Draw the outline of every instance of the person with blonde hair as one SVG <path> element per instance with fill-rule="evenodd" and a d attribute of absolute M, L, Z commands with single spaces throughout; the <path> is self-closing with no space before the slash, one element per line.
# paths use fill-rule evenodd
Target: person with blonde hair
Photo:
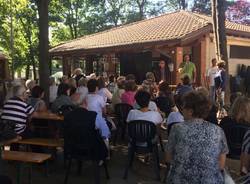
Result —
<path fill-rule="evenodd" d="M 232 106 L 229 112 L 229 115 L 225 117 L 221 120 L 220 125 L 225 132 L 227 138 L 229 142 L 229 148 L 231 148 L 229 152 L 229 155 L 238 155 L 236 156 L 244 155 L 242 156 L 241 167 L 241 171 L 245 173 L 250 171 L 249 164 L 246 160 L 250 161 L 249 157 L 250 153 L 250 139 L 249 141 L 250 132 L 248 131 L 250 128 L 250 99 L 244 96 L 240 96 L 238 97 L 237 97 Z M 235 144 L 236 142 L 242 146 L 242 148 L 241 148 L 230 147 L 231 142 Z M 235 134 L 232 132 L 237 132 L 237 136 L 231 134 Z"/>
<path fill-rule="evenodd" d="M 81 68 L 76 68 L 73 73 L 74 73 L 74 80 L 75 78 L 77 85 L 78 83 L 78 81 L 83 77 L 85 77 L 83 73 Z"/>
<path fill-rule="evenodd" d="M 36 87 L 36 81 L 34 80 L 28 79 L 25 83 L 25 85 L 27 89 L 26 91 L 29 97 L 31 94 L 32 89 L 35 85 Z"/>
<path fill-rule="evenodd" d="M 244 122 L 247 126 L 248 124 L 249 128 L 248 129 L 244 135 L 241 148 L 241 154 L 240 158 L 241 162 L 240 169 L 242 175 L 248 174 L 250 172 L 250 112 L 250 99 L 246 97 L 240 96 L 239 98 L 238 96 L 233 104 L 232 108 L 230 111 L 230 115 L 235 118 L 237 122 Z"/>
<path fill-rule="evenodd" d="M 157 89 L 157 86 L 155 81 L 155 77 L 153 72 L 147 72 L 146 75 L 146 80 L 144 80 L 142 84 L 142 88 L 151 94 L 151 97 L 154 97 L 152 96 L 156 93 Z"/>

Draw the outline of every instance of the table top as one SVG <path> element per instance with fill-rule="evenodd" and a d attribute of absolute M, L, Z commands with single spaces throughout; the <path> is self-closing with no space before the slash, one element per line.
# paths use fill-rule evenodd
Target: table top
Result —
<path fill-rule="evenodd" d="M 37 119 L 52 120 L 59 121 L 63 121 L 64 119 L 64 117 L 60 115 L 47 111 L 43 112 L 35 112 L 32 116 L 32 118 Z"/>

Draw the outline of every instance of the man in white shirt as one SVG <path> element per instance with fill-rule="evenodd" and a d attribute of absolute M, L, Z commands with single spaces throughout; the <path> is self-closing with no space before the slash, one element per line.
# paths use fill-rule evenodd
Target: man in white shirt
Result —
<path fill-rule="evenodd" d="M 217 62 L 217 61 L 214 57 L 211 62 L 212 62 L 212 66 L 207 70 L 206 77 L 207 85 L 209 86 L 210 98 L 212 102 L 215 102 L 215 84 L 214 80 L 215 76 L 218 71 Z"/>

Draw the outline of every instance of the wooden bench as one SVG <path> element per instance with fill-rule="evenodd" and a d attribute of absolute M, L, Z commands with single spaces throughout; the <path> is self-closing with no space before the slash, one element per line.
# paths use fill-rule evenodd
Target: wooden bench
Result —
<path fill-rule="evenodd" d="M 40 146 L 49 147 L 62 147 L 64 146 L 64 142 L 63 139 L 59 139 L 43 138 L 31 138 L 27 139 L 24 139 L 17 142 L 17 143 L 21 144 L 32 145 Z"/>
<path fill-rule="evenodd" d="M 26 163 L 30 164 L 29 171 L 29 183 L 31 184 L 32 182 L 31 176 L 32 174 L 32 164 L 40 164 L 46 162 L 46 173 L 47 175 L 48 165 L 48 161 L 51 157 L 51 155 L 50 154 L 38 153 L 29 152 L 15 151 L 2 151 L 2 159 L 5 160 L 12 161 L 16 161 L 18 162 L 17 167 L 18 165 L 17 180 L 17 184 L 20 184 L 21 182 L 21 165 L 22 163 Z"/>

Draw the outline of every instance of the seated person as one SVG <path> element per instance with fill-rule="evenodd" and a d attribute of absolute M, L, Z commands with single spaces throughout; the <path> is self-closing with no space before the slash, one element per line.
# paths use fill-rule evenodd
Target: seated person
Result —
<path fill-rule="evenodd" d="M 147 72 L 146 75 L 146 80 L 143 81 L 141 86 L 142 86 L 143 89 L 150 93 L 152 97 L 153 97 L 157 90 L 157 85 L 155 81 L 155 77 L 153 72 Z"/>
<path fill-rule="evenodd" d="M 82 127 L 82 130 L 80 130 L 81 135 L 82 133 L 83 139 L 85 135 L 89 135 L 88 139 L 89 139 L 90 146 L 92 146 L 93 155 L 94 159 L 96 159 L 103 160 L 107 158 L 108 154 L 108 140 L 110 136 L 110 132 L 105 120 L 101 115 L 93 111 L 89 111 L 86 109 L 86 105 L 84 101 L 85 100 L 83 100 L 78 108 L 76 108 L 70 112 L 66 115 L 64 120 L 65 122 L 65 128 L 75 130 L 72 132 L 76 133 L 79 132 L 79 127 Z M 98 135 L 102 138 L 103 142 L 98 139 Z M 84 133 L 84 131 L 91 131 L 91 133 Z M 98 134 L 95 134 L 97 130 Z"/>
<path fill-rule="evenodd" d="M 26 103 L 26 101 L 28 97 L 26 92 L 26 88 L 23 86 L 14 86 L 13 89 L 13 93 L 14 97 L 10 98 L 4 105 L 1 117 L 2 122 L 10 122 L 14 124 L 14 127 L 16 134 L 24 138 L 30 137 L 30 130 L 27 123 L 28 123 L 34 110 L 34 108 L 30 105 Z"/>
<path fill-rule="evenodd" d="M 121 103 L 121 95 L 125 92 L 124 87 L 125 89 L 125 77 L 123 76 L 121 76 L 117 78 L 117 87 L 115 87 L 114 92 L 112 98 L 112 107 L 114 110 L 115 105 L 119 103 Z"/>
<path fill-rule="evenodd" d="M 87 109 L 90 111 L 94 111 L 101 115 L 101 116 L 106 114 L 106 104 L 103 98 L 103 97 L 98 94 L 97 95 L 98 87 L 98 83 L 96 79 L 90 79 L 87 84 L 88 92 L 89 92 L 85 99 Z"/>
<path fill-rule="evenodd" d="M 99 77 L 97 81 L 98 83 L 98 90 L 97 94 L 98 94 L 103 97 L 103 98 L 106 104 L 108 101 L 110 102 L 112 98 L 112 94 L 108 89 L 106 86 L 104 77 Z"/>
<path fill-rule="evenodd" d="M 169 113 L 174 110 L 175 105 L 173 95 L 170 88 L 168 83 L 166 81 L 159 83 L 159 91 L 155 100 L 155 102 L 160 111 L 163 112 L 165 117 L 168 117 Z"/>
<path fill-rule="evenodd" d="M 158 108 L 155 102 L 151 100 L 150 101 L 148 107 L 149 110 L 152 111 L 158 111 Z M 135 109 L 140 109 L 140 106 L 135 102 L 134 106 L 132 107 Z M 145 91 L 147 92 L 150 93 L 146 90 L 144 89 L 146 88 L 139 88 L 138 91 Z"/>
<path fill-rule="evenodd" d="M 180 97 L 177 95 L 175 99 L 177 110 L 178 111 L 174 111 L 169 114 L 167 118 L 167 130 L 169 136 L 170 134 L 170 130 L 171 132 L 172 127 L 174 124 L 184 122 L 184 118 L 181 112 L 182 108 L 181 110 L 182 102 L 181 97 Z"/>
<path fill-rule="evenodd" d="M 107 88 L 113 95 L 114 93 L 115 89 L 117 85 L 115 78 L 115 76 L 114 75 L 110 75 L 109 78 L 109 82 L 107 86 Z"/>
<path fill-rule="evenodd" d="M 121 99 L 122 103 L 126 103 L 132 106 L 135 104 L 135 98 L 134 98 L 136 91 L 137 87 L 135 81 L 131 80 L 127 80 L 125 83 L 125 92 L 121 95 Z"/>
<path fill-rule="evenodd" d="M 26 88 L 27 88 L 26 92 L 29 98 L 30 94 L 31 96 L 31 91 L 34 86 L 36 86 L 36 81 L 34 80 L 28 79 L 25 83 Z"/>
<path fill-rule="evenodd" d="M 32 88 L 31 93 L 31 97 L 28 98 L 27 103 L 33 107 L 36 112 L 46 111 L 47 109 L 45 102 L 41 99 L 44 97 L 44 89 L 39 86 L 36 86 Z"/>
<path fill-rule="evenodd" d="M 214 124 L 218 125 L 218 121 L 217 116 L 218 108 L 215 104 L 215 103 L 210 100 L 211 105 L 211 109 L 210 110 L 207 118 L 205 118 L 205 120 Z M 197 87 L 195 90 L 200 93 L 204 94 L 205 96 L 209 97 L 209 91 L 204 87 Z"/>
<path fill-rule="evenodd" d="M 77 92 L 77 88 L 73 87 L 71 87 L 70 90 L 70 98 L 74 105 L 77 105 L 75 106 L 79 105 L 79 101 L 81 100 L 81 96 L 80 93 Z"/>
<path fill-rule="evenodd" d="M 76 92 L 80 94 L 80 100 L 84 100 L 88 93 L 87 83 L 87 79 L 82 77 L 82 78 L 79 79 L 78 84 L 77 90 Z"/>
<path fill-rule="evenodd" d="M 193 87 L 192 87 L 190 79 L 188 75 L 186 75 L 181 79 L 182 81 L 182 85 L 178 86 L 176 90 L 176 95 L 182 96 L 187 93 L 191 91 L 193 91 Z"/>
<path fill-rule="evenodd" d="M 244 175 L 248 174 L 250 171 L 250 129 L 245 133 L 242 144 L 241 151 L 240 162 L 241 160 L 240 171 L 243 176 Z M 250 118 L 249 121 L 250 123 Z"/>
<path fill-rule="evenodd" d="M 74 104 L 70 98 L 69 96 L 70 94 L 70 87 L 69 85 L 65 83 L 60 83 L 62 84 L 59 84 L 58 88 L 57 97 L 56 99 L 52 104 L 51 108 L 52 112 L 57 113 L 62 106 L 74 106 Z"/>
<path fill-rule="evenodd" d="M 155 111 L 150 111 L 148 107 L 150 100 L 151 96 L 148 92 L 140 90 L 140 91 L 137 92 L 135 96 L 136 103 L 140 106 L 140 109 L 131 109 L 127 117 L 127 122 L 129 122 L 135 120 L 145 120 L 153 122 L 157 127 L 157 129 L 158 129 L 163 121 L 163 119 L 159 112 Z M 159 131 L 158 132 L 159 134 Z"/>
<path fill-rule="evenodd" d="M 230 140 L 233 141 L 231 142 L 236 141 L 240 144 L 242 144 L 243 140 L 243 138 L 247 130 L 250 129 L 250 99 L 246 97 L 242 96 L 239 96 L 234 102 L 230 110 L 229 115 L 230 116 L 225 117 L 221 120 L 220 125 L 224 131 L 228 141 L 229 148 L 229 154 L 240 155 L 241 151 L 241 148 L 237 149 L 233 147 L 231 148 Z M 232 135 L 235 129 L 236 131 L 237 127 L 241 127 L 239 128 L 243 131 L 242 132 L 238 133 L 236 138 L 234 138 L 238 140 L 233 140 L 234 135 Z"/>

